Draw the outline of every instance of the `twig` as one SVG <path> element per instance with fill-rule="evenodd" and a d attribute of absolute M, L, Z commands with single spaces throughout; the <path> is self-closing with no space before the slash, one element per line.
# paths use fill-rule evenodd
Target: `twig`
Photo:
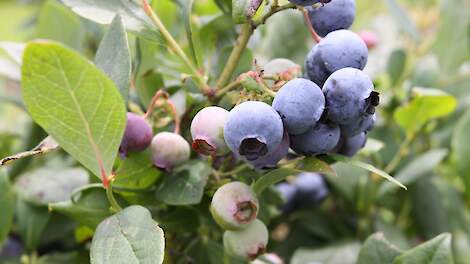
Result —
<path fill-rule="evenodd" d="M 306 23 L 310 33 L 312 36 L 312 37 L 316 43 L 319 43 L 322 39 L 317 33 L 313 27 L 312 23 L 311 22 L 310 17 L 309 17 L 307 9 L 302 7 L 301 9 L 300 9 L 303 15 L 305 22 Z"/>

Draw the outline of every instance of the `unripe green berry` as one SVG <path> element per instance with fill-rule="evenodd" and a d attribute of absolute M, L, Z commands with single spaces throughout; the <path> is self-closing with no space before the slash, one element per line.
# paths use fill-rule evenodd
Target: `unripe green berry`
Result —
<path fill-rule="evenodd" d="M 259 205 L 256 195 L 251 187 L 241 182 L 232 182 L 224 185 L 216 191 L 213 197 L 210 210 L 215 221 L 223 228 L 229 230 L 235 230 L 244 228 L 254 220 L 257 216 Z"/>
<path fill-rule="evenodd" d="M 223 238 L 224 248 L 226 252 L 230 255 L 235 256 L 246 258 L 252 260 L 256 259 L 258 256 L 265 253 L 268 240 L 269 236 L 268 231 L 264 223 L 257 219 L 255 219 L 252 223 L 248 225 L 245 229 L 236 231 L 225 231 Z"/>

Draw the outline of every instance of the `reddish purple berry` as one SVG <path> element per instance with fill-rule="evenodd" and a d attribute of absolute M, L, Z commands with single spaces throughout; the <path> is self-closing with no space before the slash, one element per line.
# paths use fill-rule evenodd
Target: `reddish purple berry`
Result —
<path fill-rule="evenodd" d="M 119 152 L 122 157 L 126 157 L 129 151 L 142 151 L 146 149 L 150 145 L 152 138 L 152 129 L 144 117 L 141 116 L 134 113 L 128 112 L 127 115 L 127 120 L 125 132 L 119 149 Z"/>

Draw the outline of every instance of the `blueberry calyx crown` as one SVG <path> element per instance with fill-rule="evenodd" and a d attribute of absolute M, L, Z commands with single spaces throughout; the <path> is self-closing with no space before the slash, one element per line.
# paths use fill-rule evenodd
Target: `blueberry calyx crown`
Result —
<path fill-rule="evenodd" d="M 258 158 L 267 154 L 268 150 L 266 143 L 262 142 L 260 139 L 256 138 L 247 138 L 243 139 L 240 145 L 239 152 L 240 155 L 245 156 L 247 160 L 252 161 L 258 159 Z"/>

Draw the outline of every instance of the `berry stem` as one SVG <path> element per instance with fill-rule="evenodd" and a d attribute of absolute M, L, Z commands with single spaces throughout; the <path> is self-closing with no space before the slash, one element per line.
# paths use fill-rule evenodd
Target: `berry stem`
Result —
<path fill-rule="evenodd" d="M 175 106 L 173 102 L 169 99 L 166 100 L 167 106 L 172 114 L 174 119 L 175 126 L 174 131 L 175 134 L 180 134 L 180 119 Z"/>
<path fill-rule="evenodd" d="M 151 115 L 159 98 L 163 98 L 165 100 L 166 106 L 170 109 L 168 109 L 174 119 L 175 125 L 174 133 L 179 134 L 180 132 L 180 119 L 175 106 L 173 102 L 169 99 L 169 95 L 165 90 L 161 89 L 156 92 L 148 106 L 147 111 L 144 116 L 145 119 L 149 118 Z"/>
<path fill-rule="evenodd" d="M 115 178 L 115 177 L 114 173 L 111 177 L 110 183 L 106 189 L 106 195 L 109 202 L 113 211 L 118 212 L 122 211 L 122 208 L 114 197 L 112 184 Z"/>
<path fill-rule="evenodd" d="M 300 9 L 303 15 L 305 22 L 306 23 L 310 33 L 312 36 L 312 37 L 316 43 L 319 43 L 322 39 L 317 33 L 313 27 L 312 23 L 311 22 L 310 17 L 309 17 L 307 9 L 306 9 L 302 7 Z"/>
<path fill-rule="evenodd" d="M 158 16 L 153 10 L 149 4 L 147 0 L 142 0 L 143 8 L 147 15 L 157 27 L 164 37 L 169 45 L 169 46 L 176 54 L 188 67 L 192 73 L 199 88 L 206 96 L 212 94 L 212 89 L 208 85 L 205 78 L 193 63 L 188 57 L 180 46 L 167 29 Z"/>

